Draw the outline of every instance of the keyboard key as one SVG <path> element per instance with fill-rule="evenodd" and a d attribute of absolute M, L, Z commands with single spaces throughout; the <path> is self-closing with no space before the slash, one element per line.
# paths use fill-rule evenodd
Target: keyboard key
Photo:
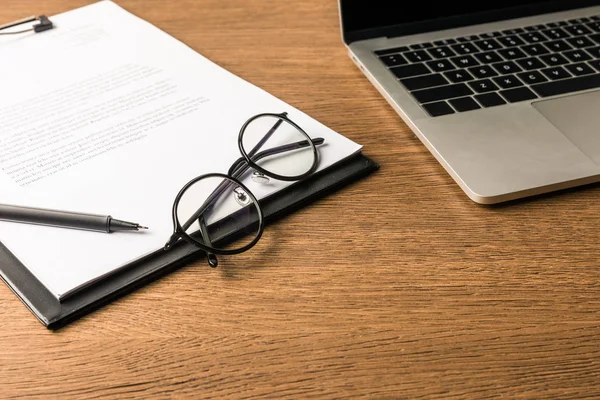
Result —
<path fill-rule="evenodd" d="M 566 26 L 564 29 L 568 32 L 573 36 L 578 36 L 585 35 L 591 33 L 591 31 L 583 25 L 574 25 L 570 26 Z"/>
<path fill-rule="evenodd" d="M 475 57 L 482 63 L 488 63 L 486 64 L 492 63 L 499 62 L 503 61 L 502 57 L 500 57 L 495 51 L 492 51 L 488 52 L 475 54 Z"/>
<path fill-rule="evenodd" d="M 469 71 L 470 72 L 476 77 L 480 79 L 492 77 L 498 75 L 498 73 L 493 69 L 489 66 L 485 65 L 483 66 L 479 66 L 470 68 Z"/>
<path fill-rule="evenodd" d="M 555 28 L 551 29 L 542 31 L 542 33 L 551 39 L 561 39 L 566 38 L 571 36 L 568 33 L 563 30 L 559 28 Z"/>
<path fill-rule="evenodd" d="M 571 49 L 573 48 L 563 40 L 555 40 L 557 41 L 547 42 L 544 44 L 551 50 L 555 52 L 560 52 Z"/>
<path fill-rule="evenodd" d="M 506 101 L 497 94 L 495 93 L 485 93 L 487 94 L 482 94 L 474 96 L 475 98 L 482 106 L 487 108 L 501 105 L 506 104 Z"/>
<path fill-rule="evenodd" d="M 409 48 L 405 46 L 401 46 L 403 47 L 399 47 L 388 49 L 377 50 L 376 49 L 375 54 L 380 55 L 386 55 L 390 54 L 403 52 L 409 50 Z"/>
<path fill-rule="evenodd" d="M 591 57 L 586 51 L 582 50 L 571 50 L 573 51 L 568 51 L 564 53 L 563 54 L 570 60 L 574 62 L 586 61 L 591 59 Z"/>
<path fill-rule="evenodd" d="M 598 21 L 593 21 L 585 25 L 589 28 L 589 29 L 596 32 L 600 32 L 600 22 Z"/>
<path fill-rule="evenodd" d="M 476 41 L 473 43 L 483 51 L 485 51 L 496 50 L 502 48 L 502 47 L 496 40 L 492 39 L 486 39 L 484 40 Z"/>
<path fill-rule="evenodd" d="M 528 33 L 520 34 L 520 38 L 527 42 L 528 43 L 533 43 L 531 44 L 542 42 L 549 40 L 547 37 L 540 32 L 532 32 Z"/>
<path fill-rule="evenodd" d="M 449 47 L 443 46 L 442 47 L 438 47 L 431 49 L 428 50 L 429 52 L 433 57 L 438 59 L 451 57 L 456 55 Z"/>
<path fill-rule="evenodd" d="M 506 59 L 510 60 L 514 60 L 520 58 L 526 57 L 526 54 L 521 51 L 520 49 L 516 48 L 509 48 L 507 49 L 503 49 L 498 51 L 498 53 Z"/>
<path fill-rule="evenodd" d="M 600 46 L 592 48 L 587 48 L 586 51 L 594 58 L 600 58 Z"/>
<path fill-rule="evenodd" d="M 480 80 L 473 82 L 469 82 L 468 85 L 478 93 L 484 93 L 493 91 L 498 90 L 498 88 L 491 80 L 487 79 L 482 79 L 484 80 Z"/>
<path fill-rule="evenodd" d="M 402 55 L 398 54 L 392 54 L 390 55 L 380 56 L 379 58 L 389 67 L 403 65 L 408 63 L 404 57 Z"/>
<path fill-rule="evenodd" d="M 403 85 L 410 91 L 412 91 L 432 87 L 444 85 L 449 83 L 442 75 L 438 74 L 430 74 L 428 75 L 422 75 L 417 77 L 402 79 L 400 80 Z"/>
<path fill-rule="evenodd" d="M 499 92 L 503 97 L 511 103 L 534 99 L 539 97 L 527 87 L 520 87 L 518 88 L 504 90 Z"/>
<path fill-rule="evenodd" d="M 454 108 L 455 109 L 460 112 L 464 112 L 473 110 L 481 108 L 471 97 L 463 97 L 461 98 L 460 98 L 449 100 L 449 102 Z"/>
<path fill-rule="evenodd" d="M 530 85 L 545 82 L 549 80 L 537 71 L 528 71 L 530 72 L 525 72 L 517 74 L 518 78 L 522 80 L 525 83 Z"/>
<path fill-rule="evenodd" d="M 583 17 L 579 18 L 568 20 L 569 23 L 574 24 L 580 24 L 585 23 L 590 21 L 590 19 L 586 17 Z"/>
<path fill-rule="evenodd" d="M 518 37 L 518 36 L 514 35 L 512 36 L 501 37 L 497 39 L 497 40 L 506 47 L 513 47 L 517 46 L 525 44 L 523 43 L 525 42 Z"/>
<path fill-rule="evenodd" d="M 589 18 L 593 21 L 600 21 L 600 15 L 596 15 L 598 16 L 593 16 Z"/>
<path fill-rule="evenodd" d="M 506 35 L 514 35 L 519 34 L 525 32 L 524 29 L 520 28 L 515 28 L 513 29 L 509 29 L 501 31 Z"/>
<path fill-rule="evenodd" d="M 473 93 L 464 83 L 460 83 L 456 84 L 450 85 L 427 89 L 420 90 L 412 92 L 413 96 L 421 103 L 426 103 L 449 99 L 457 97 L 461 97 L 469 95 Z"/>
<path fill-rule="evenodd" d="M 430 70 L 423 64 L 412 64 L 408 65 L 390 68 L 390 69 L 397 77 L 401 79 L 420 75 L 429 74 Z"/>
<path fill-rule="evenodd" d="M 480 38 L 476 35 L 468 35 L 470 36 L 466 36 L 457 38 L 457 41 L 462 43 L 467 42 L 471 42 Z"/>
<path fill-rule="evenodd" d="M 569 44 L 576 48 L 583 48 L 592 46 L 596 45 L 593 42 L 585 37 L 579 37 L 575 38 L 565 39 L 567 40 Z"/>
<path fill-rule="evenodd" d="M 555 80 L 567 78 L 571 76 L 564 68 L 560 67 L 552 67 L 554 68 L 550 68 L 542 69 L 541 72 L 545 75 L 552 80 Z"/>
<path fill-rule="evenodd" d="M 558 81 L 539 84 L 531 86 L 531 87 L 539 96 L 544 97 L 552 96 L 600 87 L 600 74 L 595 74 L 593 75 L 589 75 Z"/>
<path fill-rule="evenodd" d="M 467 56 L 462 56 L 451 58 L 451 60 L 457 67 L 462 68 L 467 68 L 472 66 L 479 65 L 479 64 L 472 56 L 466 55 Z"/>
<path fill-rule="evenodd" d="M 564 67 L 572 74 L 576 76 L 580 76 L 590 74 L 595 72 L 591 67 L 584 63 L 580 63 L 576 64 L 571 64 Z"/>
<path fill-rule="evenodd" d="M 591 35 L 588 37 L 598 44 L 600 44 L 600 34 L 593 34 L 595 35 Z"/>
<path fill-rule="evenodd" d="M 563 65 L 569 63 L 569 61 L 565 58 L 559 54 L 547 54 L 549 55 L 544 55 L 540 56 L 540 59 L 545 63 L 550 66 L 556 66 Z"/>
<path fill-rule="evenodd" d="M 446 46 L 457 43 L 458 42 L 454 39 L 442 39 L 444 40 L 439 40 L 432 43 L 437 46 Z"/>
<path fill-rule="evenodd" d="M 512 74 L 516 72 L 522 71 L 522 70 L 518 65 L 511 61 L 506 61 L 508 62 L 504 62 L 493 64 L 492 66 L 501 74 Z"/>
<path fill-rule="evenodd" d="M 600 71 L 600 60 L 593 60 L 588 63 L 593 67 L 599 71 Z"/>
<path fill-rule="evenodd" d="M 539 59 L 532 57 L 530 58 L 517 60 L 516 63 L 520 65 L 523 69 L 528 70 L 532 70 L 541 68 L 545 67 L 545 63 L 544 65 Z"/>
<path fill-rule="evenodd" d="M 483 39 L 487 39 L 496 38 L 502 36 L 502 33 L 498 31 L 493 31 L 495 32 L 489 32 L 478 35 Z"/>
<path fill-rule="evenodd" d="M 456 68 L 449 60 L 445 60 L 442 59 L 438 60 L 425 63 L 434 71 L 437 72 L 441 72 L 455 69 Z"/>
<path fill-rule="evenodd" d="M 419 43 L 417 44 L 410 45 L 410 48 L 414 50 L 419 50 L 426 49 L 434 46 L 433 45 L 432 43 Z"/>
<path fill-rule="evenodd" d="M 461 54 L 464 55 L 469 54 L 476 53 L 479 51 L 473 44 L 469 43 L 458 43 L 460 44 L 452 45 L 451 47 L 457 54 Z"/>
<path fill-rule="evenodd" d="M 457 83 L 469 81 L 474 79 L 472 75 L 468 72 L 464 70 L 452 70 L 454 71 L 449 71 L 444 73 L 445 77 L 451 81 L 453 83 Z"/>
<path fill-rule="evenodd" d="M 539 25 L 534 25 L 530 26 L 524 27 L 524 30 L 528 32 L 533 32 L 539 30 Z"/>
<path fill-rule="evenodd" d="M 430 60 L 432 59 L 429 55 L 429 54 L 422 50 L 419 50 L 415 51 L 411 51 L 404 53 L 403 53 L 406 58 L 412 62 L 416 63 Z"/>
<path fill-rule="evenodd" d="M 514 88 L 516 87 L 523 86 L 523 84 L 516 76 L 512 75 L 508 75 L 508 76 L 499 77 L 495 78 L 492 78 L 494 82 L 504 89 Z"/>
<path fill-rule="evenodd" d="M 562 26 L 569 26 L 569 23 L 566 21 L 557 21 L 555 22 L 550 22 L 549 24 L 545 24 L 549 27 L 547 28 L 559 28 Z"/>
<path fill-rule="evenodd" d="M 442 102 L 438 102 L 426 104 L 423 104 L 423 106 L 430 116 L 435 117 L 444 115 L 453 114 L 454 110 L 445 102 L 443 100 Z"/>
<path fill-rule="evenodd" d="M 531 45 L 527 45 L 522 47 L 522 48 L 525 52 L 531 56 L 536 56 L 546 54 L 550 51 L 541 44 L 533 44 Z"/>

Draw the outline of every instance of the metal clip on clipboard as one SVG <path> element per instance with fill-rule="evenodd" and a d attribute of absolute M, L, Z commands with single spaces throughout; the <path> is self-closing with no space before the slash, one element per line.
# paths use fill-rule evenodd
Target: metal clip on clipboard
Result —
<path fill-rule="evenodd" d="M 16 21 L 0 26 L 0 35 L 11 35 L 25 33 L 31 31 L 37 33 L 45 31 L 53 28 L 54 26 L 52 22 L 44 15 L 37 16 L 33 16 Z M 29 23 L 39 21 L 38 23 L 29 28 L 16 31 L 3 32 L 10 28 Z"/>

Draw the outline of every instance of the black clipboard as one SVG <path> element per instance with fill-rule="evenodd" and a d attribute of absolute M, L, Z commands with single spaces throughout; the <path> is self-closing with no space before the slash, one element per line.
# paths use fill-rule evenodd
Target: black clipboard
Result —
<path fill-rule="evenodd" d="M 0 242 L 0 277 L 46 328 L 56 330 L 107 304 L 204 256 L 204 252 L 187 243 L 183 243 L 167 252 L 156 251 L 155 255 L 131 264 L 103 278 L 61 301 L 56 298 L 4 245 Z M 286 188 L 260 201 L 264 216 L 267 232 L 269 222 L 279 219 L 364 177 L 379 169 L 379 165 L 361 152 Z"/>

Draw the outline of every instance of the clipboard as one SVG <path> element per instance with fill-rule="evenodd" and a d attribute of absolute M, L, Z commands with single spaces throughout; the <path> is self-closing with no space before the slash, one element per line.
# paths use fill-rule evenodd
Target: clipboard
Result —
<path fill-rule="evenodd" d="M 159 249 L 142 258 L 127 264 L 87 284 L 67 296 L 57 298 L 4 244 L 0 242 L 0 277 L 14 293 L 41 323 L 49 329 L 58 329 L 111 302 L 155 280 L 204 257 L 204 251 L 184 241 L 180 242 L 167 252 Z M 370 174 L 379 169 L 379 165 L 359 151 L 308 177 L 259 200 L 267 230 L 269 223 L 281 218 Z M 42 15 L 37 17 L 31 17 L 0 26 L 0 35 L 10 35 L 28 32 L 37 33 L 52 29 L 55 25 L 46 17 Z M 242 232 L 244 227 L 233 224 L 226 227 L 228 235 L 235 236 L 236 232 Z M 23 24 L 31 24 L 26 29 Z"/>
<path fill-rule="evenodd" d="M 10 251 L 0 242 L 0 277 L 41 323 L 49 329 L 56 330 L 139 288 L 202 258 L 205 252 L 185 242 L 168 252 L 159 252 L 154 256 L 129 265 L 102 279 L 60 302 Z M 317 173 L 303 181 L 294 184 L 260 201 L 268 231 L 268 224 L 302 208 L 378 170 L 380 166 L 370 158 L 359 153 L 331 167 Z"/>

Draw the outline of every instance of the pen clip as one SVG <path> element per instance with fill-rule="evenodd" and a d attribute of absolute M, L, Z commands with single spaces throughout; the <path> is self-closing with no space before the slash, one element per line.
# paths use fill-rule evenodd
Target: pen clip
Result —
<path fill-rule="evenodd" d="M 33 16 L 29 17 L 0 26 L 0 31 L 35 21 L 40 21 L 29 28 L 17 31 L 0 32 L 0 35 L 4 35 L 19 34 L 32 31 L 36 33 L 42 32 L 53 28 L 54 26 L 52 22 L 44 15 L 37 16 L 39 17 Z"/>

